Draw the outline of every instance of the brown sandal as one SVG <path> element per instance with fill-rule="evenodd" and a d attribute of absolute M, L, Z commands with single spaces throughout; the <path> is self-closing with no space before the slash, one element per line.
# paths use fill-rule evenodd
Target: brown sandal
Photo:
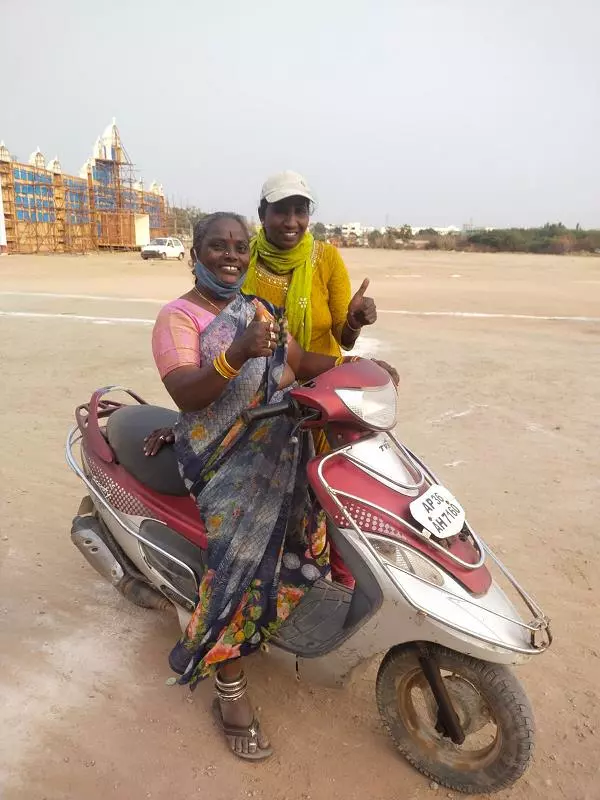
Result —
<path fill-rule="evenodd" d="M 232 726 L 224 721 L 218 698 L 213 701 L 213 710 L 216 720 L 228 741 L 231 747 L 232 753 L 238 757 L 247 760 L 259 761 L 267 759 L 273 754 L 273 750 L 270 746 L 266 748 L 260 748 L 259 739 L 260 723 L 255 717 L 249 726 L 245 727 Z M 230 740 L 239 738 L 248 739 L 248 753 L 241 752 L 235 749 L 235 742 Z"/>
<path fill-rule="evenodd" d="M 260 723 L 255 716 L 248 727 L 231 725 L 224 720 L 220 704 L 222 702 L 233 702 L 239 700 L 246 694 L 247 680 L 242 672 L 237 680 L 230 682 L 222 681 L 217 673 L 215 677 L 215 688 L 217 697 L 213 703 L 213 713 L 231 747 L 232 753 L 242 759 L 256 761 L 263 760 L 271 756 L 273 751 L 270 746 L 261 748 L 259 741 Z M 247 741 L 248 752 L 241 751 L 235 748 L 237 738 Z"/>

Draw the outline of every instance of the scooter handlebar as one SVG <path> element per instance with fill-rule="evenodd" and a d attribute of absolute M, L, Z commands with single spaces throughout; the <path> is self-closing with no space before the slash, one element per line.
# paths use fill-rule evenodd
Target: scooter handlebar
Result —
<path fill-rule="evenodd" d="M 295 409 L 295 404 L 290 397 L 280 402 L 246 409 L 242 412 L 241 417 L 245 424 L 255 421 L 274 417 L 289 413 Z"/>

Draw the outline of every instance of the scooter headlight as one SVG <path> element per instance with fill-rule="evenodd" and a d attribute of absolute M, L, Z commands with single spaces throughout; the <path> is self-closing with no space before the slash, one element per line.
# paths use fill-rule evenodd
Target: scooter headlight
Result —
<path fill-rule="evenodd" d="M 349 410 L 368 425 L 373 428 L 381 430 L 389 430 L 396 424 L 397 410 L 397 392 L 391 380 L 383 387 L 363 389 L 336 389 L 335 392 Z"/>
<path fill-rule="evenodd" d="M 420 555 L 413 550 L 387 538 L 369 536 L 369 541 L 382 559 L 394 568 L 410 573 L 424 580 L 441 588 L 444 584 L 444 574 L 431 561 Z"/>

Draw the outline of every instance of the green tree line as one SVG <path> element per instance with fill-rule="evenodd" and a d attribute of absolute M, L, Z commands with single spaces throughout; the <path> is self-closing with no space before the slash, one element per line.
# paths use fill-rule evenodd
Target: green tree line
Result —
<path fill-rule="evenodd" d="M 595 252 L 600 250 L 600 230 L 584 230 L 578 224 L 575 229 L 570 229 L 560 223 L 546 223 L 543 227 L 535 228 L 521 228 L 499 229 L 487 231 L 477 231 L 458 237 L 458 245 L 466 249 L 482 250 L 492 252 L 520 252 L 561 254 L 583 252 Z"/>
<path fill-rule="evenodd" d="M 440 235 L 432 228 L 421 230 L 414 238 L 410 226 L 406 224 L 398 228 L 388 227 L 385 232 L 373 231 L 367 237 L 368 245 L 373 248 L 397 249 L 416 245 L 412 240 L 426 241 L 427 249 L 455 250 L 485 252 L 512 252 L 557 254 L 580 253 L 600 253 L 600 230 L 592 229 L 583 229 L 579 224 L 571 230 L 559 221 L 534 228 L 514 228 L 472 231 L 455 234 Z M 179 208 L 175 207 L 171 209 L 176 231 L 183 236 L 191 236 L 194 224 L 207 214 L 197 207 Z M 327 230 L 322 223 L 317 222 L 311 228 L 316 238 L 322 240 L 328 238 Z M 342 232 L 340 227 L 333 229 L 333 236 L 340 238 Z"/>

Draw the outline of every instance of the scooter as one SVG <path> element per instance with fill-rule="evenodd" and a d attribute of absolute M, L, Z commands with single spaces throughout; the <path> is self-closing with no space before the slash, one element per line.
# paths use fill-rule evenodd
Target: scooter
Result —
<path fill-rule="evenodd" d="M 294 420 L 292 437 L 307 436 L 312 429 L 324 430 L 332 450 L 311 459 L 307 464 L 309 492 L 328 517 L 328 532 L 356 580 L 353 591 L 324 578 L 317 580 L 269 644 L 303 659 L 321 658 L 341 681 L 366 660 L 382 655 L 375 688 L 380 718 L 399 751 L 416 769 L 440 785 L 466 793 L 490 793 L 512 785 L 526 770 L 533 754 L 534 722 L 529 700 L 509 668 L 543 652 L 551 643 L 550 621 L 471 527 L 459 502 L 423 462 L 394 436 L 398 394 L 387 373 L 370 360 L 343 364 L 290 391 L 282 401 L 244 411 L 245 423 L 285 414 Z M 131 390 L 111 385 L 94 392 L 89 402 L 75 409 L 77 425 L 69 432 L 65 458 L 88 490 L 70 530 L 72 541 L 91 565 L 122 594 L 140 606 L 162 609 L 174 606 L 183 629 L 194 609 L 206 559 L 207 538 L 195 503 L 185 490 L 171 446 L 150 458 L 143 453 L 144 438 L 155 429 L 174 424 L 176 412 L 147 404 Z M 116 389 L 130 395 L 124 404 L 105 397 Z"/>

